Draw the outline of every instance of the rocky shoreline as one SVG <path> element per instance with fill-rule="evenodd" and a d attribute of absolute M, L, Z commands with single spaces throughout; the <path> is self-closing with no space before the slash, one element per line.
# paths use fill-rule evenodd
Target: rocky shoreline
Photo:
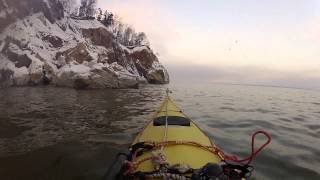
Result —
<path fill-rule="evenodd" d="M 85 20 L 80 20 L 58 14 L 54 14 L 55 12 L 51 9 L 56 9 L 57 3 L 42 4 L 42 6 L 47 6 L 38 12 L 32 13 L 18 19 L 1 30 L 0 39 L 0 87 L 50 85 L 75 88 L 87 88 L 91 89 L 100 88 L 116 88 L 137 87 L 139 83 L 143 83 L 162 84 L 169 83 L 169 76 L 167 71 L 159 61 L 157 57 L 148 45 L 133 46 L 127 47 L 116 41 L 116 36 L 113 32 L 111 27 L 106 27 L 101 23 L 95 19 Z M 18 12 L 20 6 L 12 7 L 12 13 Z M 9 18 L 8 9 L 2 9 Z M 0 24 L 7 19 L 5 18 L 0 18 Z M 38 2 L 43 2 L 40 0 L 32 0 Z M 49 13 L 51 18 L 47 18 Z M 58 17 L 53 20 L 52 17 Z M 49 0 L 52 2 L 56 0 Z"/>

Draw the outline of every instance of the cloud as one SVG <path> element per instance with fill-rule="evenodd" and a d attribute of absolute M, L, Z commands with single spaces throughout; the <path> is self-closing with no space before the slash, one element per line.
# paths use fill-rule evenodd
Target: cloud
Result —
<path fill-rule="evenodd" d="M 144 0 L 124 0 L 122 1 L 113 0 L 109 1 L 100 1 L 102 6 L 120 15 L 124 21 L 134 26 L 137 31 L 145 31 L 151 42 L 152 48 L 160 54 L 161 60 L 164 64 L 172 63 L 207 64 L 231 66 L 256 66 L 272 68 L 278 70 L 292 70 L 305 69 L 316 66 L 320 66 L 320 63 L 316 57 L 320 55 L 319 46 L 310 34 L 315 34 L 310 32 L 308 21 L 299 26 L 293 25 L 283 26 L 272 24 L 260 26 L 264 22 L 255 21 L 255 23 L 246 25 L 233 25 L 215 24 L 215 21 L 220 22 L 224 22 L 223 17 L 217 17 L 214 22 L 208 17 L 192 17 L 193 22 L 194 21 L 206 19 L 207 25 L 198 25 L 197 22 L 191 23 L 188 21 L 191 17 L 179 18 L 179 12 L 172 12 L 174 9 L 168 7 L 168 2 Z M 197 16 L 196 12 L 193 16 Z M 311 29 L 317 29 L 316 27 Z"/>
<path fill-rule="evenodd" d="M 202 82 L 223 83 L 240 84 L 263 85 L 273 86 L 288 87 L 292 87 L 310 89 L 316 89 L 320 90 L 320 84 L 315 82 L 320 82 L 320 76 L 318 71 L 297 72 L 289 72 L 277 71 L 272 69 L 250 66 L 244 67 L 220 66 L 196 65 L 182 64 L 178 65 L 170 64 L 168 67 L 170 73 L 171 81 L 174 83 L 187 83 Z"/>
<path fill-rule="evenodd" d="M 160 60 L 168 67 L 173 79 L 185 80 L 208 80 L 218 82 L 225 82 L 281 85 L 286 86 L 315 87 L 314 82 L 320 82 L 320 53 L 319 49 L 320 45 L 320 27 L 318 19 L 314 17 L 304 22 L 303 15 L 299 19 L 299 24 L 293 22 L 287 24 L 275 23 L 271 20 L 273 16 L 266 14 L 259 14 L 268 20 L 269 24 L 265 24 L 257 18 L 252 24 L 216 24 L 210 17 L 192 17 L 192 20 L 199 20 L 208 22 L 208 26 L 196 26 L 197 23 L 188 21 L 189 17 L 182 18 L 169 6 L 171 2 L 163 1 L 137 0 L 110 0 L 108 1 L 100 1 L 99 6 L 112 11 L 122 17 L 123 21 L 133 25 L 137 31 L 144 31 L 149 38 L 153 49 L 160 54 Z M 224 23 L 224 17 L 217 17 L 214 19 Z M 293 17 L 297 13 L 289 9 Z M 198 13 L 192 13 L 196 16 Z"/>

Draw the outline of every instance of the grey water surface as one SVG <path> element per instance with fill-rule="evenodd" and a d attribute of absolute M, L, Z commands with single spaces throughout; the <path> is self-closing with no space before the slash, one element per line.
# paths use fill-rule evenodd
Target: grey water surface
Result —
<path fill-rule="evenodd" d="M 49 87 L 19 87 L 4 89 L 0 89 L 0 180 L 68 180 L 101 179 L 114 158 L 115 154 L 127 148 L 137 133 L 149 120 L 153 112 L 157 110 L 165 95 L 165 90 L 168 86 L 152 85 L 145 85 L 138 89 L 104 90 L 78 90 Z M 254 131 L 264 129 L 272 135 L 272 142 L 253 162 L 255 169 L 252 179 L 320 179 L 320 92 L 308 90 L 283 88 L 202 83 L 196 84 L 180 84 L 176 83 L 169 86 L 173 92 L 171 96 L 188 116 L 192 118 L 209 136 L 213 141 L 227 153 L 245 157 L 250 153 L 250 136 Z M 257 143 L 261 143 L 265 140 L 260 137 Z"/>

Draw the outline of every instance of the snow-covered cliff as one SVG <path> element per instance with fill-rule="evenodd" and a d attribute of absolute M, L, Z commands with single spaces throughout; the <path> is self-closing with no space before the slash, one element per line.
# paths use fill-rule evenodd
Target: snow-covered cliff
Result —
<path fill-rule="evenodd" d="M 161 84 L 170 82 L 166 69 L 162 66 L 157 57 L 148 46 L 129 47 L 130 49 L 117 42 L 115 36 L 110 29 L 106 27 L 97 20 L 77 20 L 64 15 L 62 11 L 52 11 L 59 7 L 58 0 L 33 0 L 29 1 L 23 5 L 9 7 L 9 4 L 17 0 L 0 0 L 0 23 L 3 25 L 0 29 L 0 86 L 16 86 L 49 84 L 61 86 L 80 88 L 112 88 L 133 87 L 142 82 L 157 83 Z M 33 1 L 42 7 L 27 13 L 21 14 L 19 11 L 29 5 Z M 14 16 L 18 17 L 9 23 L 8 20 Z"/>

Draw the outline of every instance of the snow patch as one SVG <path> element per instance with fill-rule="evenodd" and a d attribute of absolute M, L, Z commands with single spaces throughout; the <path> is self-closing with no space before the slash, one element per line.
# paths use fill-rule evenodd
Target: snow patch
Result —
<path fill-rule="evenodd" d="M 7 17 L 7 15 L 6 11 L 0 11 L 0 18 L 4 18 L 3 19 Z"/>
<path fill-rule="evenodd" d="M 103 24 L 96 20 L 83 20 L 69 19 L 74 25 L 81 29 L 85 29 L 100 28 L 105 28 L 105 26 Z"/>
<path fill-rule="evenodd" d="M 40 60 L 33 57 L 32 58 L 32 63 L 30 65 L 29 70 L 30 74 L 41 73 L 42 73 L 43 69 L 44 62 L 41 62 Z"/>
<path fill-rule="evenodd" d="M 8 47 L 8 49 L 15 53 L 19 55 L 24 55 L 25 54 L 24 51 L 21 50 L 16 44 L 10 43 Z"/>
<path fill-rule="evenodd" d="M 140 52 L 144 50 L 146 50 L 151 53 L 151 48 L 150 50 L 149 46 L 143 46 L 129 47 L 124 46 L 120 44 L 120 47 L 124 50 L 131 54 L 136 52 Z"/>
<path fill-rule="evenodd" d="M 152 63 L 152 67 L 151 71 L 163 70 L 164 68 L 162 64 L 157 61 L 155 61 Z"/>
<path fill-rule="evenodd" d="M 3 4 L 5 8 L 8 8 L 8 4 L 7 4 L 6 0 L 2 0 Z"/>
<path fill-rule="evenodd" d="M 103 63 L 96 63 L 90 66 L 92 67 L 90 68 L 94 69 L 101 70 L 106 67 Z"/>
<path fill-rule="evenodd" d="M 0 65 L 0 69 L 7 69 L 14 70 L 15 68 L 15 66 L 13 62 L 8 60 L 6 57 L 1 54 L 0 55 L 0 60 L 1 58 Z"/>
<path fill-rule="evenodd" d="M 126 69 L 122 66 L 117 63 L 118 62 L 114 62 L 108 66 L 108 68 L 116 73 L 119 77 L 121 80 L 121 78 L 126 79 L 135 79 L 140 76 L 137 74 L 133 74 L 131 73 Z"/>
<path fill-rule="evenodd" d="M 90 69 L 91 71 L 90 67 L 86 66 L 82 64 L 77 64 L 79 65 L 74 64 L 70 64 L 65 66 L 61 69 L 59 74 L 61 74 L 65 72 L 71 72 L 79 75 L 83 77 L 88 77 L 90 74 Z"/>
<path fill-rule="evenodd" d="M 137 46 L 139 47 L 135 47 L 130 51 L 133 53 L 139 51 L 140 52 L 144 50 L 150 51 L 149 47 L 145 46 Z"/>
<path fill-rule="evenodd" d="M 1 45 L 0 43 L 0 53 L 2 51 L 5 45 L 5 42 L 1 41 L 0 40 Z"/>
<path fill-rule="evenodd" d="M 29 74 L 29 72 L 27 68 L 26 67 L 22 67 L 20 68 L 15 68 L 14 75 L 15 78 L 23 77 Z"/>

